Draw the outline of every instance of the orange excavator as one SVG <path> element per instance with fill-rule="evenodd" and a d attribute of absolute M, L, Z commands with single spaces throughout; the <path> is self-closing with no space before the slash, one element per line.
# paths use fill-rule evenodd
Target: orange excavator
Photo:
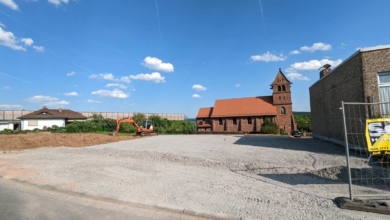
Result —
<path fill-rule="evenodd" d="M 136 135 L 144 136 L 145 135 L 158 135 L 158 133 L 154 132 L 152 122 L 149 120 L 147 120 L 143 121 L 143 125 L 141 126 L 138 125 L 132 118 L 128 118 L 122 119 L 118 118 L 116 121 L 117 126 L 116 129 L 112 134 L 114 136 L 118 133 L 120 128 L 120 124 L 124 122 L 132 123 L 137 129 Z"/>

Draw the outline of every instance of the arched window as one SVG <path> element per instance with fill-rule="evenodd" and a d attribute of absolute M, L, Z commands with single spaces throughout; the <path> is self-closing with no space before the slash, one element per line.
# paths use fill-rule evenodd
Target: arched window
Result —
<path fill-rule="evenodd" d="M 281 107 L 281 114 L 284 114 L 282 115 L 286 114 L 286 111 L 284 107 Z"/>
<path fill-rule="evenodd" d="M 278 86 L 278 91 L 281 91 L 281 86 Z"/>
<path fill-rule="evenodd" d="M 282 85 L 282 91 L 286 91 L 286 89 L 285 85 Z"/>

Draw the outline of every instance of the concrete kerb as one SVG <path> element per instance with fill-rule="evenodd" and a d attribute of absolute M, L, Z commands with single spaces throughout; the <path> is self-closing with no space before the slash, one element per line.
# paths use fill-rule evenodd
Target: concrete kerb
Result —
<path fill-rule="evenodd" d="M 104 202 L 108 202 L 116 204 L 131 206 L 144 209 L 148 209 L 153 210 L 170 212 L 175 213 L 189 215 L 189 216 L 205 218 L 219 220 L 245 220 L 245 218 L 227 214 L 221 214 L 209 212 L 201 211 L 201 212 L 189 209 L 174 208 L 162 206 L 154 204 L 149 204 L 132 202 L 128 202 L 106 197 L 99 197 L 91 195 L 84 193 L 80 193 L 68 190 L 60 189 L 56 187 L 49 185 L 40 185 L 36 184 L 23 180 L 13 178 L 9 179 L 3 179 L 3 175 L 0 175 L 0 180 L 12 181 L 17 184 L 23 184 L 29 187 L 34 187 L 42 190 L 49 191 L 53 191 L 57 193 L 78 197 L 81 197 Z"/>

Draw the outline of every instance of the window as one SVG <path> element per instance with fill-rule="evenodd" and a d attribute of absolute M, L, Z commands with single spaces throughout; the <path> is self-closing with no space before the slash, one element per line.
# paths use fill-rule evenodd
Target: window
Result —
<path fill-rule="evenodd" d="M 28 121 L 28 126 L 38 126 L 38 121 Z"/>
<path fill-rule="evenodd" d="M 236 125 L 237 123 L 237 122 L 236 118 L 233 118 L 233 124 Z"/>
<path fill-rule="evenodd" d="M 286 89 L 285 85 L 282 85 L 282 91 L 286 91 Z"/>
<path fill-rule="evenodd" d="M 220 125 L 224 124 L 222 122 L 222 118 L 219 118 L 219 125 Z"/>
<path fill-rule="evenodd" d="M 281 91 L 281 86 L 278 86 L 278 91 Z"/>
<path fill-rule="evenodd" d="M 248 124 L 252 124 L 252 120 L 251 117 L 248 117 Z"/>
<path fill-rule="evenodd" d="M 390 100 L 390 72 L 385 72 L 387 73 L 379 73 L 378 76 L 379 94 L 379 101 L 382 102 L 389 102 Z M 390 103 L 386 103 L 388 104 L 381 104 L 381 111 L 382 115 L 390 115 Z"/>
<path fill-rule="evenodd" d="M 286 114 L 286 111 L 284 107 L 281 107 L 281 114 L 284 114 L 282 115 Z"/>

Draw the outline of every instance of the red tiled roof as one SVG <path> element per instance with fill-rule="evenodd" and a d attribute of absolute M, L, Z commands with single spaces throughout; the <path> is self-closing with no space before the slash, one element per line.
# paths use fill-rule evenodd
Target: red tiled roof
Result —
<path fill-rule="evenodd" d="M 73 110 L 63 109 L 62 109 L 61 113 L 59 109 L 51 109 L 43 108 L 43 109 L 18 117 L 20 119 L 68 119 L 82 119 L 84 120 L 88 118 L 84 116 L 80 113 L 72 111 Z"/>
<path fill-rule="evenodd" d="M 200 108 L 198 113 L 197 118 L 209 118 L 211 115 L 213 111 L 213 107 L 209 107 L 205 108 Z"/>
<path fill-rule="evenodd" d="M 219 117 L 225 117 L 248 116 L 272 115 L 276 115 L 276 108 L 273 104 L 272 96 L 261 96 L 263 97 L 258 97 L 238 98 L 234 99 L 216 100 L 213 111 L 211 116 L 212 118 Z"/>

